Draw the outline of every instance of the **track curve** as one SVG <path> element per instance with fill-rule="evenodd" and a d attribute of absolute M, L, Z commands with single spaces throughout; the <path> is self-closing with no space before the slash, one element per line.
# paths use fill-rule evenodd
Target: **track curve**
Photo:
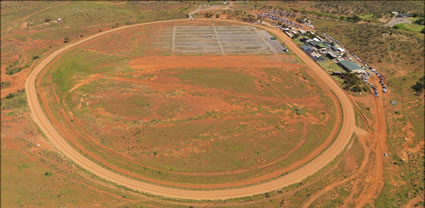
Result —
<path fill-rule="evenodd" d="M 98 33 L 73 43 L 67 44 L 62 48 L 54 52 L 40 62 L 30 74 L 25 83 L 26 94 L 29 107 L 33 119 L 45 135 L 56 147 L 62 153 L 81 167 L 98 176 L 108 181 L 140 192 L 172 198 L 196 200 L 222 200 L 250 196 L 272 191 L 299 182 L 312 175 L 333 160 L 348 144 L 355 129 L 355 120 L 354 109 L 350 100 L 346 94 L 328 74 L 299 48 L 291 39 L 276 29 L 272 29 L 264 26 L 252 25 L 261 28 L 270 31 L 280 38 L 288 47 L 293 52 L 305 63 L 315 76 L 319 78 L 334 93 L 341 104 L 343 116 L 341 129 L 335 140 L 325 151 L 308 163 L 298 169 L 278 178 L 262 183 L 249 186 L 230 189 L 214 190 L 191 190 L 167 187 L 140 181 L 123 176 L 109 170 L 95 163 L 84 156 L 72 147 L 58 132 L 46 116 L 40 104 L 36 88 L 36 81 L 39 74 L 45 67 L 59 55 L 80 44 L 106 34 L 116 31 L 128 28 L 151 24 L 160 23 L 182 21 L 189 21 L 186 19 L 179 19 L 177 20 L 169 20 L 144 23 L 126 26 Z M 216 20 L 243 24 L 253 25 L 251 24 L 228 20 Z"/>

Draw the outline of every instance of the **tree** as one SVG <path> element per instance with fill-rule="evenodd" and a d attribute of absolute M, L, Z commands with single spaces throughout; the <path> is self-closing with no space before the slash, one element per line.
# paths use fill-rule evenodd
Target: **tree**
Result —
<path fill-rule="evenodd" d="M 415 84 L 416 85 L 411 86 L 411 88 L 417 92 L 422 92 L 424 90 L 425 86 L 425 74 L 423 77 L 418 80 Z"/>
<path fill-rule="evenodd" d="M 425 21 L 425 19 L 423 18 L 419 18 L 421 19 L 416 19 L 418 20 L 414 21 L 415 24 L 424 25 Z"/>
<path fill-rule="evenodd" d="M 361 81 L 358 77 L 357 74 L 353 73 L 343 73 L 341 76 L 341 77 L 344 81 L 344 87 L 342 87 L 346 90 L 350 90 L 354 92 L 361 92 L 362 88 L 360 87 Z"/>
<path fill-rule="evenodd" d="M 361 20 L 361 18 L 354 14 L 353 16 L 345 18 L 348 19 L 346 20 L 353 22 L 357 22 Z"/>
<path fill-rule="evenodd" d="M 358 86 L 357 85 L 353 87 L 352 86 L 351 91 L 356 92 L 360 92 L 363 90 Z"/>

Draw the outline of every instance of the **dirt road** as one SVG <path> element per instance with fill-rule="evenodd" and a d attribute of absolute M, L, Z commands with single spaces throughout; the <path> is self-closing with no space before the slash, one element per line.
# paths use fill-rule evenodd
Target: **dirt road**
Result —
<path fill-rule="evenodd" d="M 347 145 L 355 129 L 355 119 L 354 110 L 351 102 L 345 93 L 332 78 L 302 51 L 298 47 L 295 43 L 280 31 L 262 26 L 257 27 L 268 30 L 278 36 L 288 47 L 292 51 L 309 67 L 310 73 L 320 80 L 331 89 L 338 99 L 342 107 L 343 117 L 341 129 L 333 144 L 327 148 L 324 152 L 307 164 L 296 170 L 276 179 L 255 185 L 230 189 L 210 190 L 191 190 L 168 187 L 148 183 L 132 179 L 118 174 L 106 169 L 86 158 L 71 146 L 55 129 L 42 110 L 37 93 L 35 82 L 40 72 L 57 56 L 82 43 L 100 36 L 116 31 L 138 26 L 158 23 L 162 22 L 185 21 L 189 20 L 172 20 L 138 24 L 117 28 L 90 36 L 77 42 L 68 44 L 56 51 L 40 62 L 31 73 L 26 81 L 25 85 L 28 104 L 34 120 L 46 136 L 56 147 L 62 153 L 81 167 L 102 178 L 116 184 L 124 186 L 137 191 L 173 198 L 200 200 L 221 200 L 248 196 L 260 194 L 278 189 L 299 182 L 312 175 L 333 160 Z M 226 20 L 224 21 L 242 24 L 248 24 Z"/>

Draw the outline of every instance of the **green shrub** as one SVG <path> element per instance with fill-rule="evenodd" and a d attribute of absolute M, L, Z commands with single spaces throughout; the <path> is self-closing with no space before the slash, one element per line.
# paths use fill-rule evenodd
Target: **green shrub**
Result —
<path fill-rule="evenodd" d="M 16 93 L 11 93 L 6 96 L 6 97 L 1 99 L 1 109 L 4 110 L 14 109 L 24 107 L 26 106 L 26 99 L 24 90 L 20 90 Z"/>
<path fill-rule="evenodd" d="M 6 88 L 10 86 L 10 81 L 5 81 L 4 83 L 2 80 L 1 85 L 1 87 L 2 89 Z"/>
<path fill-rule="evenodd" d="M 12 75 L 17 73 L 23 70 L 25 68 L 23 67 L 12 67 L 8 66 L 7 68 L 6 66 L 6 74 L 8 75 Z"/>
<path fill-rule="evenodd" d="M 425 75 L 417 81 L 413 86 L 410 87 L 417 92 L 422 92 L 425 87 Z"/>
<path fill-rule="evenodd" d="M 351 91 L 356 92 L 361 92 L 362 90 L 362 88 L 358 86 L 355 86 L 351 88 Z"/>

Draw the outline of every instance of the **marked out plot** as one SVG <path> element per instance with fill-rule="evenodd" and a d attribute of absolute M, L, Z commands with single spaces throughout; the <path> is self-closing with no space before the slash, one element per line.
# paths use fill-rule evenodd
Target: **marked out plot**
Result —
<path fill-rule="evenodd" d="M 219 54 L 223 55 L 236 54 L 276 54 L 276 50 L 264 40 L 264 36 L 261 34 L 254 28 L 250 26 L 174 26 L 172 30 L 171 51 L 176 54 Z"/>

